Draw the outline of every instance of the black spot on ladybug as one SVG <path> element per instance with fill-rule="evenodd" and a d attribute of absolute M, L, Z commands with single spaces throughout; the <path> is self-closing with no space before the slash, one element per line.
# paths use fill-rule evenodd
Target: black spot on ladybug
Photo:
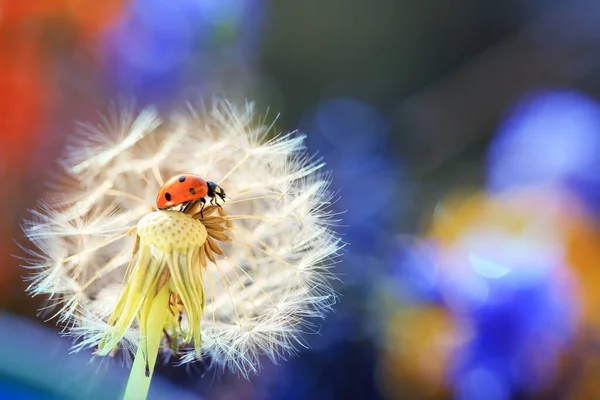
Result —
<path fill-rule="evenodd" d="M 196 191 L 193 187 L 189 189 L 189 191 L 193 196 L 196 192 Z"/>
<path fill-rule="evenodd" d="M 186 179 L 186 177 L 184 176 L 180 176 L 178 179 L 179 182 L 184 182 Z"/>
<path fill-rule="evenodd" d="M 166 192 L 168 193 L 165 193 L 165 197 L 167 201 L 171 201 L 171 197 L 170 193 Z"/>

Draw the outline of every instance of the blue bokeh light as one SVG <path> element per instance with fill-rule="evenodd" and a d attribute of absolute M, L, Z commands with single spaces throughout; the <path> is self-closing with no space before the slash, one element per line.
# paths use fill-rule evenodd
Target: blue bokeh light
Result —
<path fill-rule="evenodd" d="M 385 118 L 377 109 L 356 99 L 337 98 L 322 101 L 310 116 L 306 118 L 307 123 L 304 130 L 308 132 L 308 144 L 311 149 L 316 149 L 327 158 L 327 165 L 335 177 L 333 185 L 341 194 L 338 209 L 347 210 L 344 215 L 344 222 L 351 226 L 350 230 L 361 231 L 351 227 L 366 221 L 384 226 L 387 222 L 396 218 L 408 207 L 410 197 L 402 192 L 409 193 L 412 187 L 405 174 L 400 161 L 387 156 L 385 150 L 389 132 L 389 128 Z"/>
<path fill-rule="evenodd" d="M 320 134 L 319 143 L 322 148 L 331 148 L 341 150 L 349 160 L 351 155 L 368 154 L 382 149 L 385 145 L 387 139 L 388 127 L 383 117 L 378 110 L 354 99 L 339 98 L 323 102 L 316 111 L 311 132 L 313 137 Z M 362 165 L 365 160 L 354 160 L 358 165 Z"/>
<path fill-rule="evenodd" d="M 474 400 L 478 399 L 495 400 L 508 400 L 511 398 L 509 389 L 503 378 L 496 373 L 493 368 L 491 369 L 480 367 L 466 372 L 457 385 L 456 396 L 456 400 Z"/>
<path fill-rule="evenodd" d="M 386 155 L 389 131 L 388 123 L 384 115 L 375 108 L 357 99 L 339 98 L 321 101 L 303 120 L 302 130 L 307 133 L 309 150 L 323 155 L 334 178 L 331 189 L 340 194 L 334 208 L 340 212 L 341 226 L 335 227 L 350 245 L 345 248 L 343 270 L 333 270 L 343 281 L 340 291 L 344 299 L 336 308 L 336 314 L 329 317 L 319 329 L 318 334 L 305 338 L 313 350 L 303 351 L 302 357 L 283 366 L 285 371 L 275 386 L 268 389 L 274 398 L 331 398 L 371 397 L 377 391 L 369 385 L 373 385 L 374 353 L 370 350 L 364 351 L 364 342 L 373 326 L 364 322 L 374 318 L 368 313 L 373 287 L 371 280 L 388 267 L 386 258 L 395 238 L 389 233 L 391 225 L 396 225 L 400 216 L 408 207 L 410 196 L 402 193 L 409 193 L 411 186 L 399 160 Z M 347 360 L 340 359 L 350 350 L 351 357 Z"/>
<path fill-rule="evenodd" d="M 390 282 L 395 288 L 401 290 L 393 290 L 394 294 L 399 293 L 404 301 L 432 303 L 437 303 L 440 299 L 439 287 L 437 287 L 438 273 L 438 267 L 435 258 L 435 249 L 432 243 L 420 238 L 404 235 L 397 238 L 396 248 L 393 252 L 392 257 L 393 270 L 390 276 Z"/>

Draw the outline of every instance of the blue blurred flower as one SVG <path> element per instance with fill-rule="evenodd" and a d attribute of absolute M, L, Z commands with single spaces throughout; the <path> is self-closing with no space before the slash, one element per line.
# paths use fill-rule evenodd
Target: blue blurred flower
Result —
<path fill-rule="evenodd" d="M 111 85 L 119 91 L 131 94 L 148 102 L 159 102 L 182 91 L 190 85 L 195 87 L 212 86 L 222 69 L 233 70 L 240 66 L 239 59 L 249 55 L 244 46 L 253 46 L 258 32 L 257 26 L 260 19 L 262 9 L 260 0 L 244 3 L 239 0 L 206 1 L 184 0 L 174 2 L 163 0 L 133 0 L 110 32 L 104 37 L 103 46 L 106 68 Z M 220 57 L 221 53 L 227 53 L 226 57 Z"/>
<path fill-rule="evenodd" d="M 551 90 L 535 93 L 526 97 L 511 111 L 490 145 L 488 154 L 489 188 L 493 191 L 499 191 L 527 185 L 554 185 L 567 188 L 583 198 L 590 205 L 600 212 L 600 176 L 596 173 L 600 168 L 600 104 L 581 93 L 567 90 Z"/>
<path fill-rule="evenodd" d="M 144 1 L 134 0 L 115 26 L 107 35 L 104 42 L 108 72 L 114 85 L 120 90 L 132 93 L 151 100 L 170 93 L 180 82 L 185 66 L 191 59 L 193 42 L 198 34 L 197 22 L 200 16 L 200 2 L 189 0 L 170 2 L 159 0 Z"/>
<path fill-rule="evenodd" d="M 438 205 L 427 239 L 418 240 L 408 241 L 400 242 L 404 249 L 397 260 L 399 276 L 414 292 L 413 300 L 427 304 L 442 304 L 461 334 L 448 367 L 448 383 L 454 388 L 457 398 L 463 400 L 492 399 L 507 400 L 519 393 L 540 393 L 557 377 L 560 357 L 568 348 L 577 332 L 582 304 L 576 291 L 578 282 L 565 255 L 569 244 L 557 213 L 567 205 L 552 197 L 552 193 L 518 194 L 513 193 L 495 197 L 473 195 L 457 197 Z"/>
<path fill-rule="evenodd" d="M 471 314 L 460 316 L 468 318 L 471 331 L 473 335 L 459 351 L 453 367 L 453 383 L 457 390 L 457 397 L 462 400 L 491 399 L 510 399 L 514 393 L 523 392 L 534 393 L 546 387 L 555 377 L 560 355 L 567 345 L 573 334 L 574 326 L 571 314 L 573 306 L 554 285 L 549 284 L 548 279 L 543 279 L 505 294 L 499 301 L 485 304 Z M 473 384 L 473 374 L 490 384 Z"/>

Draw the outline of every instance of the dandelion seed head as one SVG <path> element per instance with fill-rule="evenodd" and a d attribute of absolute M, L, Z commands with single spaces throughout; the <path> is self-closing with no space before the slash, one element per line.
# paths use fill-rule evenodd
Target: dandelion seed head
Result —
<path fill-rule="evenodd" d="M 201 357 L 210 357 L 214 364 L 245 375 L 259 371 L 258 360 L 262 354 L 274 360 L 293 354 L 302 343 L 301 334 L 312 318 L 323 316 L 335 302 L 330 269 L 337 261 L 343 244 L 333 229 L 337 221 L 331 207 L 336 195 L 329 190 L 331 177 L 322 171 L 324 163 L 308 155 L 304 146 L 304 136 L 295 132 L 278 135 L 256 115 L 251 102 L 240 108 L 221 100 L 208 105 L 188 105 L 185 109 L 162 118 L 154 108 L 136 113 L 130 103 L 113 105 L 97 124 L 82 124 L 70 142 L 61 164 L 65 174 L 22 227 L 35 248 L 28 251 L 27 266 L 32 272 L 29 290 L 33 295 L 47 295 L 54 308 L 50 314 L 66 325 L 64 332 L 77 338 L 76 350 L 93 347 L 100 355 L 135 349 L 139 343 L 140 331 L 137 312 L 123 312 L 116 321 L 112 316 L 136 290 L 147 290 L 158 285 L 164 271 L 169 271 L 169 286 L 175 294 L 172 309 L 184 308 L 179 326 L 165 330 L 179 343 L 179 363 L 191 362 Z M 162 184 L 171 177 L 183 173 L 196 174 L 223 186 L 228 196 L 221 209 L 213 207 L 203 219 L 174 210 L 156 211 L 155 198 Z M 203 301 L 205 310 L 194 309 Z M 132 259 L 133 248 L 139 249 Z"/>

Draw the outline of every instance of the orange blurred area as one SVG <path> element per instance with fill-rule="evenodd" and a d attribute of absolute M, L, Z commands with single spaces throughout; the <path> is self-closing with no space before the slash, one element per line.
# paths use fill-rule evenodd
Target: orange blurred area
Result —
<path fill-rule="evenodd" d="M 401 388 L 407 386 L 431 399 L 440 398 L 446 398 L 448 393 L 445 381 L 452 350 L 461 338 L 456 326 L 444 309 L 437 307 L 425 307 L 417 309 L 405 309 L 396 313 L 387 321 L 386 338 L 386 348 L 380 359 L 379 371 L 382 389 L 388 399 L 402 399 L 404 394 Z"/>
<path fill-rule="evenodd" d="M 13 240 L 19 237 L 19 221 L 24 209 L 13 209 L 24 198 L 42 189 L 43 180 L 23 184 L 27 176 L 40 169 L 40 157 L 46 159 L 44 149 L 55 140 L 57 119 L 54 114 L 64 90 L 57 81 L 57 62 L 65 62 L 76 47 L 94 50 L 93 40 L 108 28 L 123 10 L 125 2 L 121 0 L 111 0 L 98 3 L 76 0 L 51 0 L 29 1 L 0 0 L 0 174 L 3 180 L 4 191 L 12 195 L 1 198 L 0 205 L 3 211 L 0 215 L 0 255 L 5 267 L 0 269 L 0 290 L 24 274 L 18 267 L 18 261 L 10 255 L 19 253 Z M 11 296 L 12 291 L 1 290 L 0 299 Z M 22 291 L 22 285 L 16 285 L 17 291 Z"/>
<path fill-rule="evenodd" d="M 3 32 L 0 36 L 0 113 L 2 117 L 0 121 L 0 145 L 3 151 L 4 163 L 11 165 L 24 163 L 28 151 L 35 145 L 34 136 L 39 129 L 43 112 L 47 104 L 47 84 L 44 78 L 43 58 L 40 52 L 40 45 L 36 40 Z"/>
<path fill-rule="evenodd" d="M 100 33 L 109 27 L 123 9 L 125 1 L 121 0 L 110 0 L 99 2 L 91 2 L 84 0 L 48 0 L 26 1 L 2 0 L 0 3 L 0 24 L 4 25 L 30 23 L 43 21 L 47 19 L 66 19 L 79 26 L 82 31 L 87 38 L 91 38 Z"/>
<path fill-rule="evenodd" d="M 0 116 L 0 176 L 2 176 L 4 189 L 12 195 L 1 199 L 0 206 L 3 211 L 0 215 L 0 240 L 4 243 L 0 247 L 0 256 L 5 267 L 0 270 L 0 289 L 10 284 L 13 279 L 17 279 L 19 272 L 11 255 L 17 249 L 13 244 L 14 235 L 18 227 L 16 216 L 20 214 L 13 209 L 15 199 L 21 198 L 24 187 L 18 184 L 32 167 L 30 160 L 35 151 L 42 128 L 45 110 L 48 104 L 48 84 L 45 78 L 44 57 L 42 53 L 41 38 L 38 31 L 26 26 L 8 25 L 3 22 L 0 26 Z M 9 290 L 1 290 L 0 301 L 11 295 Z"/>
<path fill-rule="evenodd" d="M 92 3 L 81 0 L 60 0 L 24 1 L 2 0 L 0 7 L 0 113 L 3 117 L 0 121 L 0 143 L 9 162 L 5 161 L 5 169 L 10 165 L 22 163 L 28 153 L 36 144 L 34 137 L 36 133 L 41 134 L 43 120 L 52 116 L 48 114 L 48 105 L 56 103 L 51 100 L 52 64 L 61 48 L 53 45 L 48 33 L 55 35 L 58 28 L 67 30 L 74 26 L 77 32 L 69 34 L 73 39 L 82 42 L 93 39 L 107 29 L 123 10 L 125 2 L 121 0 L 111 0 L 99 3 Z"/>

